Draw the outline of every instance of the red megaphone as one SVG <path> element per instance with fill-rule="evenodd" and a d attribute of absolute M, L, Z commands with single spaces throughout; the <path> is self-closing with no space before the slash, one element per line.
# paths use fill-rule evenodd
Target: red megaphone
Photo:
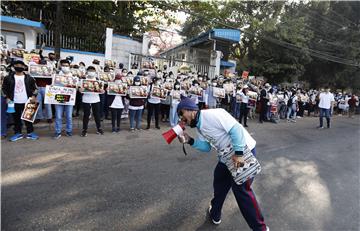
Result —
<path fill-rule="evenodd" d="M 166 132 L 165 131 L 162 135 L 168 144 L 170 144 L 177 136 L 182 134 L 185 129 L 185 125 L 183 123 L 179 123 L 179 124 L 175 126 Z"/>

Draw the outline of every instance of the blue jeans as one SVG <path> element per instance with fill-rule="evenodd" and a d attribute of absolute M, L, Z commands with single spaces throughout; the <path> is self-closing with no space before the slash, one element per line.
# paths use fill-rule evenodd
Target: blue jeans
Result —
<path fill-rule="evenodd" d="M 7 132 L 7 112 L 6 114 L 7 109 L 7 105 L 5 97 L 1 96 L 1 136 L 6 136 Z"/>
<path fill-rule="evenodd" d="M 72 133 L 72 118 L 73 106 L 71 105 L 55 105 L 56 116 L 55 123 L 55 132 L 57 133 L 61 133 L 62 129 L 62 121 L 63 113 L 65 113 L 66 123 L 66 132 Z"/>
<path fill-rule="evenodd" d="M 241 212 L 247 223 L 252 230 L 261 231 L 266 230 L 264 219 L 251 186 L 253 179 L 251 179 L 240 185 L 236 184 L 227 167 L 224 163 L 218 162 L 218 163 L 214 171 L 214 182 L 213 180 L 214 196 L 211 202 L 212 208 L 210 214 L 213 219 L 218 220 L 221 218 L 221 212 L 223 204 L 228 193 L 231 187 L 239 208 Z M 256 153 L 255 148 L 252 151 L 255 157 Z"/>
<path fill-rule="evenodd" d="M 296 117 L 296 105 L 294 104 L 293 103 L 291 107 L 288 107 L 287 119 L 290 119 L 291 114 L 293 111 L 293 118 L 295 121 Z"/>
<path fill-rule="evenodd" d="M 129 109 L 130 119 L 130 128 L 133 129 L 134 129 L 134 121 L 136 117 L 136 128 L 139 129 L 141 128 L 141 123 L 142 113 L 143 109 L 135 110 L 133 110 Z"/>
<path fill-rule="evenodd" d="M 48 119 L 52 119 L 52 111 L 51 106 L 50 104 L 46 104 L 44 105 L 45 109 L 45 116 L 44 114 L 42 106 L 43 106 L 45 95 L 45 91 L 46 87 L 39 87 L 39 93 L 38 91 L 37 99 L 39 103 L 39 107 L 38 112 L 36 116 L 36 119 L 44 119 L 44 118 Z"/>
<path fill-rule="evenodd" d="M 240 117 L 240 109 L 241 103 L 235 103 L 234 110 L 234 115 L 233 115 L 236 119 Z"/>
<path fill-rule="evenodd" d="M 327 127 L 330 127 L 330 109 L 319 108 L 320 110 L 320 114 L 319 118 L 320 122 L 320 127 L 323 127 L 323 118 L 325 115 L 327 122 Z"/>
<path fill-rule="evenodd" d="M 177 125 L 179 120 L 178 114 L 177 113 L 177 109 L 178 103 L 174 104 L 172 104 L 170 110 L 170 123 L 171 127 L 173 127 Z"/>

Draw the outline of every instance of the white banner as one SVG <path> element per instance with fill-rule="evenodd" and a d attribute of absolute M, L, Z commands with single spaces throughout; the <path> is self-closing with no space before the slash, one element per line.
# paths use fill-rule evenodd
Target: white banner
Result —
<path fill-rule="evenodd" d="M 71 88 L 56 86 L 52 86 L 48 85 L 46 86 L 44 103 L 46 104 L 50 104 L 69 105 L 75 105 L 76 95 L 76 88 Z"/>

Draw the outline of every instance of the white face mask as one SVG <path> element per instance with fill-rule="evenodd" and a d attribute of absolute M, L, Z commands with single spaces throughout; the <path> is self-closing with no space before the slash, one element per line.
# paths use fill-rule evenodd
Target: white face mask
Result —
<path fill-rule="evenodd" d="M 181 87 L 179 85 L 175 85 L 175 89 L 179 89 Z"/>
<path fill-rule="evenodd" d="M 17 48 L 22 49 L 23 48 L 23 44 L 19 43 L 18 45 L 17 43 Z"/>
<path fill-rule="evenodd" d="M 200 78 L 199 77 L 199 81 L 202 81 L 204 79 Z"/>
<path fill-rule="evenodd" d="M 92 78 L 94 78 L 96 76 L 96 72 L 88 72 L 88 76 Z"/>
<path fill-rule="evenodd" d="M 196 84 L 193 86 L 197 87 L 200 85 Z"/>
<path fill-rule="evenodd" d="M 70 72 L 70 67 L 66 66 L 62 66 L 64 67 L 61 67 L 62 72 L 65 73 L 65 74 Z"/>
<path fill-rule="evenodd" d="M 138 86 L 142 83 L 139 82 L 134 82 L 136 86 Z"/>
<path fill-rule="evenodd" d="M 217 85 L 217 83 L 212 83 L 212 84 L 215 88 Z"/>

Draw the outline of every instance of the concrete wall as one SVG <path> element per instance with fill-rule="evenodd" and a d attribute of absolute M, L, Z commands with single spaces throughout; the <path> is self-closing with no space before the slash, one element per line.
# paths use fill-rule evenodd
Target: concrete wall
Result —
<path fill-rule="evenodd" d="M 25 37 L 25 41 L 24 45 L 26 50 L 29 51 L 33 50 L 31 49 L 36 49 L 36 44 L 37 32 L 33 29 L 30 27 L 21 25 L 6 23 L 7 22 L 2 22 L 1 25 L 1 30 L 4 30 L 14 32 L 18 32 L 23 33 Z M 17 42 L 15 41 L 7 41 L 7 43 L 11 43 L 12 44 Z"/>
<path fill-rule="evenodd" d="M 141 54 L 143 49 L 142 44 L 143 43 L 134 40 L 128 37 L 117 35 L 114 34 L 112 40 L 112 52 L 111 59 L 117 63 L 115 64 L 123 63 L 125 67 L 127 67 L 129 62 L 129 54 L 132 53 Z"/>
<path fill-rule="evenodd" d="M 103 66 L 104 66 L 105 56 L 105 54 L 96 53 L 92 52 L 87 52 L 79 51 L 75 50 L 61 49 L 60 55 L 62 60 L 69 56 L 73 56 L 74 58 L 73 63 L 79 64 L 77 63 L 82 62 L 84 62 L 86 66 L 87 66 L 91 65 L 93 60 L 96 59 L 100 61 L 100 65 Z M 51 48 L 45 48 L 43 53 L 45 57 L 47 54 L 55 51 Z"/>

